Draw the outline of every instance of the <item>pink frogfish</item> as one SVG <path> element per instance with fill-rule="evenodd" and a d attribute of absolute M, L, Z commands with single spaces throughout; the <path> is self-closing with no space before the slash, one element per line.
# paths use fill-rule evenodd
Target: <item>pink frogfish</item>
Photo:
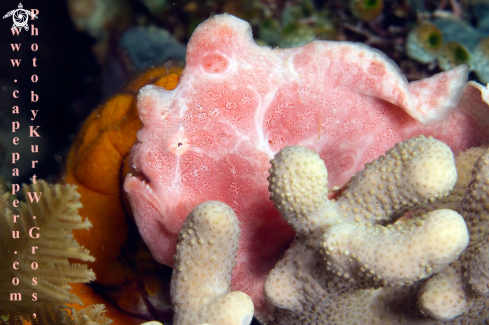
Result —
<path fill-rule="evenodd" d="M 232 281 L 232 288 L 247 293 L 255 303 L 255 316 L 264 320 L 269 309 L 262 293 L 266 276 L 296 235 L 274 208 L 267 190 L 270 160 L 283 146 L 302 145 L 319 153 L 328 168 L 330 187 L 340 187 L 367 163 L 377 158 L 396 143 L 418 135 L 432 136 L 448 144 L 455 154 L 470 147 L 489 142 L 489 89 L 473 82 L 467 83 L 468 67 L 464 65 L 424 80 L 409 83 L 395 63 L 382 53 L 363 44 L 347 42 L 315 41 L 298 48 L 276 49 L 255 45 L 249 23 L 225 14 L 215 16 L 200 24 L 190 39 L 187 50 L 187 63 L 177 88 L 171 91 L 152 85 L 143 88 L 138 95 L 139 116 L 143 123 L 130 157 L 132 169 L 124 184 L 141 234 L 156 260 L 167 265 L 173 266 L 178 234 L 188 213 L 198 204 L 210 200 L 222 201 L 234 210 L 240 222 L 241 234 Z"/>

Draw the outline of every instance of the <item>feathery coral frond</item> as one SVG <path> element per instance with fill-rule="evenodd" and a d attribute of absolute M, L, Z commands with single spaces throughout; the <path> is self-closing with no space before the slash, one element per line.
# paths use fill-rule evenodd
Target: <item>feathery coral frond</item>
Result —
<path fill-rule="evenodd" d="M 34 324 L 107 324 L 111 321 L 101 316 L 105 307 L 101 305 L 91 306 L 83 311 L 69 313 L 64 303 L 82 303 L 75 294 L 70 293 L 71 288 L 68 283 L 85 283 L 95 280 L 95 274 L 83 264 L 72 264 L 69 259 L 78 259 L 84 261 L 95 261 L 88 250 L 78 244 L 72 234 L 72 229 L 86 229 L 91 227 L 91 223 L 79 216 L 78 211 L 82 206 L 75 185 L 50 185 L 42 180 L 29 186 L 24 185 L 23 189 L 27 202 L 21 202 L 19 209 L 11 210 L 8 206 L 8 194 L 0 190 L 0 314 L 7 318 L 10 324 L 22 324 L 22 316 Z M 18 284 L 14 285 L 14 279 L 18 279 Z M 14 265 L 19 269 L 14 269 Z"/>
<path fill-rule="evenodd" d="M 103 325 L 107 325 L 112 323 L 113 321 L 102 315 L 106 311 L 104 304 L 98 304 L 96 305 L 92 305 L 84 309 L 77 312 L 73 308 L 72 311 L 74 318 L 76 324 L 89 325 L 97 325 L 95 324 Z"/>

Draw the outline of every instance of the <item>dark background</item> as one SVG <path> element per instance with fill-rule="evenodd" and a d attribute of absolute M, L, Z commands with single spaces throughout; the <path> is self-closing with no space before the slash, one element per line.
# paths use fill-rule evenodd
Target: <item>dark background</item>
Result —
<path fill-rule="evenodd" d="M 39 19 L 29 21 L 38 29 L 39 36 L 31 36 L 31 31 L 22 30 L 19 36 L 12 36 L 10 29 L 12 25 L 12 17 L 0 20 L 0 122 L 1 140 L 3 144 L 3 154 L 4 176 L 9 176 L 13 167 L 10 162 L 12 149 L 21 149 L 21 175 L 14 182 L 28 182 L 34 171 L 30 169 L 30 161 L 37 158 L 40 162 L 35 172 L 39 178 L 49 178 L 54 181 L 62 171 L 64 158 L 78 128 L 88 113 L 88 110 L 77 110 L 76 106 L 80 103 L 85 107 L 96 106 L 100 98 L 100 69 L 90 49 L 94 40 L 84 33 L 75 30 L 67 10 L 66 2 L 62 0 L 50 0 L 48 1 L 21 1 L 25 9 L 35 8 L 39 10 Z M 11 123 L 17 119 L 21 124 L 21 128 L 17 133 L 21 139 L 18 148 L 13 148 L 10 144 L 15 134 L 10 133 Z M 17 8 L 19 1 L 5 0 L 0 2 L 0 16 L 4 15 L 9 11 Z M 30 125 L 41 125 L 37 132 L 41 135 L 41 139 L 28 138 Z M 37 103 L 30 103 L 30 90 L 38 94 L 40 98 Z M 9 59 L 22 59 L 20 68 L 13 68 Z M 30 154 L 30 145 L 39 143 L 39 154 Z M 13 52 L 10 43 L 22 43 L 20 52 Z M 14 116 L 11 112 L 14 105 L 20 106 L 20 116 Z M 13 89 L 18 89 L 22 97 L 14 101 L 12 95 Z M 39 111 L 35 121 L 30 121 L 32 108 Z M 31 52 L 30 45 L 35 42 L 39 47 L 38 52 Z M 38 83 L 32 83 L 29 78 L 35 73 L 39 78 Z M 37 68 L 32 67 L 32 60 L 35 56 L 37 60 Z M 18 79 L 17 85 L 12 81 Z"/>

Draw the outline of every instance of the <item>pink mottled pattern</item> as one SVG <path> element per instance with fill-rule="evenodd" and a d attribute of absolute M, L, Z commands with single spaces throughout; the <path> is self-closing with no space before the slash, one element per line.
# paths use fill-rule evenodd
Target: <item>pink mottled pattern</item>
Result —
<path fill-rule="evenodd" d="M 316 41 L 299 48 L 283 50 L 257 46 L 253 41 L 249 24 L 230 15 L 220 15 L 206 21 L 197 28 L 188 45 L 187 64 L 178 87 L 171 92 L 151 85 L 143 88 L 138 98 L 138 107 L 143 126 L 131 156 L 133 171 L 126 179 L 125 185 L 140 232 L 157 260 L 168 265 L 173 265 L 177 235 L 188 213 L 199 203 L 210 200 L 223 201 L 234 209 L 241 223 L 241 235 L 236 267 L 233 272 L 233 290 L 243 291 L 253 298 L 257 317 L 264 319 L 267 309 L 263 294 L 263 284 L 266 276 L 294 237 L 294 233 L 276 211 L 269 199 L 267 178 L 270 158 L 284 146 L 300 144 L 319 152 L 328 169 L 330 187 L 342 185 L 366 163 L 375 159 L 396 143 L 419 134 L 430 135 L 447 143 L 456 153 L 469 147 L 489 142 L 489 107 L 480 99 L 482 88 L 471 85 L 465 86 L 468 68 L 463 66 L 421 81 L 408 83 L 395 64 L 379 51 L 358 43 Z"/>

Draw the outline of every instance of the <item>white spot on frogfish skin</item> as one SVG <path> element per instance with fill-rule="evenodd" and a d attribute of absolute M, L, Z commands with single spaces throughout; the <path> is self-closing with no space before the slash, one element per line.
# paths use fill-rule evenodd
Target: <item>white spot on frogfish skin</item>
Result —
<path fill-rule="evenodd" d="M 178 132 L 171 136 L 169 140 L 168 141 L 168 150 L 177 156 L 183 155 L 189 148 L 190 144 L 188 139 L 185 134 L 183 127 L 180 127 L 178 131 Z"/>

